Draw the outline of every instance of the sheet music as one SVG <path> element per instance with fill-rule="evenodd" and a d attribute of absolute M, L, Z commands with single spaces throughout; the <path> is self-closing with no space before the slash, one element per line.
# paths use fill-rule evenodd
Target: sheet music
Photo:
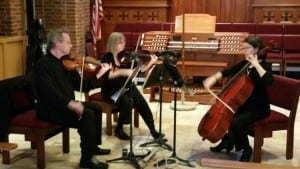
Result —
<path fill-rule="evenodd" d="M 86 98 L 85 93 L 78 91 L 72 91 L 74 92 L 75 100 L 81 102 L 86 102 Z"/>
<path fill-rule="evenodd" d="M 115 103 L 119 98 L 121 96 L 127 91 L 130 90 L 127 87 L 128 84 L 132 82 L 131 81 L 135 78 L 136 78 L 137 75 L 141 68 L 141 65 L 138 65 L 133 71 L 131 75 L 127 78 L 124 84 L 121 89 L 120 89 L 116 92 L 110 97 Z"/>

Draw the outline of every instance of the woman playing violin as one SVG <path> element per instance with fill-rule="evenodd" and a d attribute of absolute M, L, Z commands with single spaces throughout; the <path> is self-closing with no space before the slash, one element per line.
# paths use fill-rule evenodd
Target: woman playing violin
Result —
<path fill-rule="evenodd" d="M 132 72 L 132 67 L 131 69 L 132 61 L 124 65 L 125 60 L 126 60 L 125 56 L 120 56 L 125 48 L 126 42 L 125 36 L 121 33 L 117 32 L 113 32 L 108 38 L 107 47 L 107 53 L 102 57 L 101 62 L 106 63 L 112 64 L 113 68 L 104 75 L 103 83 L 101 92 L 103 97 L 109 101 L 113 102 L 111 96 L 121 88 L 126 80 L 128 76 L 130 76 Z M 154 124 L 154 120 L 150 109 L 145 99 L 138 90 L 135 85 L 131 85 L 130 90 L 120 97 L 115 104 L 118 106 L 120 112 L 117 125 L 115 129 L 115 135 L 120 139 L 124 140 L 128 140 L 129 136 L 123 131 L 123 125 L 130 123 L 129 118 L 133 108 L 135 108 L 142 117 L 149 129 L 151 134 L 154 139 L 162 138 L 164 135 L 156 131 Z M 151 54 L 151 59 L 147 64 L 142 66 L 141 71 L 145 71 L 151 67 L 157 60 L 157 56 Z"/>
<path fill-rule="evenodd" d="M 235 151 L 238 151 L 242 153 L 239 159 L 241 161 L 249 161 L 251 157 L 252 153 L 252 149 L 249 143 L 247 132 L 247 128 L 257 120 L 265 117 L 270 114 L 270 108 L 269 103 L 266 92 L 266 86 L 271 84 L 273 80 L 273 76 L 271 70 L 271 64 L 266 62 L 266 54 L 262 51 L 265 49 L 262 40 L 258 37 L 250 36 L 245 39 L 243 43 L 242 48 L 245 58 L 244 60 L 231 67 L 220 72 L 218 72 L 204 80 L 203 83 L 204 88 L 209 89 L 218 81 L 225 77 L 229 76 L 234 75 L 242 69 L 246 64 L 250 63 L 245 72 L 244 72 L 251 80 L 253 82 L 254 88 L 251 94 L 244 104 L 238 108 L 238 109 L 234 114 L 227 133 L 222 139 L 221 143 L 218 145 L 209 149 L 213 152 L 220 152 L 225 149 L 227 153 L 232 150 L 235 145 Z"/>

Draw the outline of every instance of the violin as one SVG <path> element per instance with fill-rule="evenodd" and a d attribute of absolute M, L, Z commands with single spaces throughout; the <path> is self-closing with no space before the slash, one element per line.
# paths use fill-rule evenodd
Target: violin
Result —
<path fill-rule="evenodd" d="M 89 56 L 82 57 L 75 54 L 71 54 L 67 56 L 62 59 L 64 67 L 68 70 L 75 70 L 83 67 L 85 71 L 92 72 L 94 72 L 99 65 L 101 65 L 101 62 L 97 60 L 93 57 Z"/>
<path fill-rule="evenodd" d="M 144 61 L 148 61 L 151 57 L 151 54 L 144 51 L 133 52 L 129 51 L 123 51 L 119 53 L 118 57 L 122 64 L 127 65 L 125 64 L 130 64 L 132 60 L 141 61 L 146 62 Z M 161 51 L 154 53 L 158 58 L 158 60 L 167 61 L 172 63 L 176 63 L 177 61 L 181 56 L 181 54 L 177 52 L 173 51 L 169 51 L 168 50 L 164 51 Z"/>

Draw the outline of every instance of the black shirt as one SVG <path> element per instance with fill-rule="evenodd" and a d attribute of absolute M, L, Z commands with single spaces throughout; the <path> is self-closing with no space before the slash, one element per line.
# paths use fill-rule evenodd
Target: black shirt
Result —
<path fill-rule="evenodd" d="M 257 71 L 254 67 L 245 71 L 247 75 L 251 80 L 253 82 L 254 88 L 251 94 L 244 104 L 240 107 L 238 111 L 250 111 L 256 114 L 256 117 L 263 117 L 269 114 L 270 112 L 270 108 L 269 101 L 267 95 L 266 87 L 271 84 L 273 80 L 273 76 L 271 70 L 271 64 L 267 63 L 264 59 L 260 64 L 266 71 L 266 73 L 262 76 L 264 77 L 260 77 Z M 249 62 L 245 60 L 243 60 L 237 64 L 232 67 L 228 69 L 223 70 L 222 73 L 223 77 L 227 77 L 231 75 L 235 75 L 240 70 Z"/>
<path fill-rule="evenodd" d="M 79 91 L 80 83 L 80 77 L 79 73 L 75 70 L 67 70 L 64 66 L 62 60 L 58 59 L 50 53 L 47 53 L 47 55 L 39 59 L 35 66 L 36 85 L 37 99 L 37 105 L 39 117 L 53 121 L 60 122 L 67 120 L 69 115 L 73 114 L 75 119 L 75 113 L 65 113 L 71 110 L 68 110 L 67 105 L 71 100 L 74 100 L 74 90 Z M 90 90 L 90 89 L 98 87 L 99 85 L 98 81 L 95 75 L 89 78 L 84 80 L 82 89 L 84 93 Z"/>
<path fill-rule="evenodd" d="M 127 79 L 127 77 L 119 77 L 112 79 L 108 79 L 109 71 L 107 71 L 104 75 L 103 78 L 103 83 L 101 88 L 101 92 L 103 96 L 107 99 L 111 98 L 109 97 L 111 96 L 120 89 L 121 89 Z M 129 65 L 131 64 L 122 64 L 119 66 L 117 66 L 114 60 L 113 54 L 109 52 L 108 52 L 101 58 L 101 62 L 104 63 L 111 63 L 113 67 L 110 71 L 114 71 L 114 69 L 124 68 L 128 68 L 130 67 Z"/>

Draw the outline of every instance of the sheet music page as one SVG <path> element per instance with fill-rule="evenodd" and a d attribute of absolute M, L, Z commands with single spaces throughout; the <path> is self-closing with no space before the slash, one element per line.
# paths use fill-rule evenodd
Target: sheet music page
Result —
<path fill-rule="evenodd" d="M 77 91 L 74 91 L 75 100 L 81 102 L 85 102 L 86 100 L 86 98 L 85 93 Z"/>
<path fill-rule="evenodd" d="M 131 75 L 127 78 L 124 84 L 121 89 L 120 89 L 116 92 L 110 97 L 114 102 L 116 102 L 120 96 L 124 94 L 125 92 L 129 90 L 127 87 L 128 84 L 132 82 L 131 81 L 135 78 L 136 78 L 137 75 L 141 68 L 141 65 L 138 65 L 134 70 Z"/>

